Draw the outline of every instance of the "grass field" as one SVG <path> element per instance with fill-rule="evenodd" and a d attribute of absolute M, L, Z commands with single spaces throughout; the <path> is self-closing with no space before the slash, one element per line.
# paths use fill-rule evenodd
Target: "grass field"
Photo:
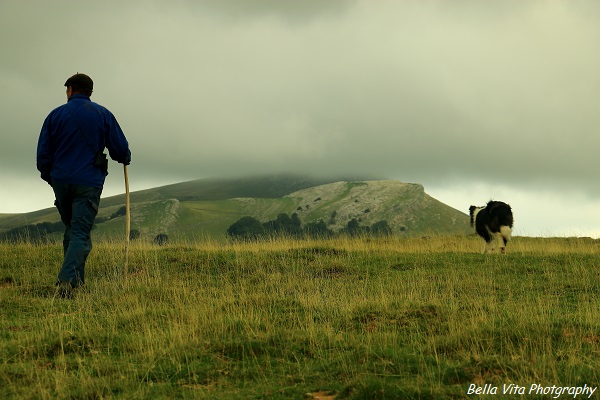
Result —
<path fill-rule="evenodd" d="M 163 247 L 131 242 L 128 275 L 124 276 L 122 243 L 96 243 L 87 265 L 86 286 L 71 300 L 56 298 L 53 285 L 63 253 L 58 245 L 0 244 L 0 398 L 23 399 L 183 398 L 216 399 L 414 399 L 470 398 L 469 387 L 497 387 L 497 395 L 482 395 L 477 398 L 553 398 L 549 395 L 502 395 L 503 384 L 557 386 L 597 386 L 600 381 L 600 243 L 590 239 L 551 239 L 513 238 L 506 256 L 477 254 L 482 244 L 474 237 L 430 237 L 407 239 L 344 238 L 305 241 L 276 239 L 255 243 L 225 244 L 207 240 L 196 243 L 173 243 Z M 591 398 L 600 398 L 598 390 Z"/>

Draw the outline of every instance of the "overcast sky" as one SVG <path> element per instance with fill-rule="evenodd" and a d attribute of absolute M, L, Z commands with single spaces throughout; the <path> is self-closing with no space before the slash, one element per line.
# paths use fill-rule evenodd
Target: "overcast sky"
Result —
<path fill-rule="evenodd" d="M 427 193 L 466 213 L 470 204 L 482 205 L 491 198 L 511 203 L 515 216 L 515 235 L 600 236 L 600 187 L 598 181 L 600 138 L 600 2 L 595 0 L 332 0 L 94 1 L 52 0 L 0 0 L 0 213 L 26 212 L 53 206 L 52 189 L 40 179 L 34 163 L 40 127 L 49 112 L 66 101 L 64 82 L 72 74 L 83 71 L 95 80 L 93 100 L 112 110 L 129 140 L 133 158 L 129 171 L 131 191 L 198 178 L 284 172 L 315 174 L 365 174 L 423 184 Z M 104 197 L 124 192 L 122 166 L 111 161 Z"/>

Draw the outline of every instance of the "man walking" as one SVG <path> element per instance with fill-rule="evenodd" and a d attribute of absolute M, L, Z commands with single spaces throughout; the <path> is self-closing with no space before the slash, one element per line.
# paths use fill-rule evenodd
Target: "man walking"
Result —
<path fill-rule="evenodd" d="M 102 106 L 89 100 L 93 90 L 93 80 L 85 74 L 77 73 L 69 78 L 66 82 L 67 103 L 53 110 L 45 119 L 39 137 L 37 151 L 37 167 L 41 174 L 41 178 L 52 186 L 55 196 L 55 204 L 66 227 L 63 240 L 64 260 L 58 275 L 57 285 L 60 297 L 70 297 L 72 290 L 85 283 L 85 262 L 92 248 L 90 233 L 97 213 L 101 194 L 106 176 L 108 161 L 103 151 L 107 148 L 112 159 L 127 166 L 132 161 L 128 143 L 117 121 L 111 112 Z"/>

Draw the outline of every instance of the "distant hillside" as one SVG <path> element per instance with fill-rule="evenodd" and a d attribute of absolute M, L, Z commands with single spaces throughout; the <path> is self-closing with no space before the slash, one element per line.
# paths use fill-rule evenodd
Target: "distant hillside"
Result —
<path fill-rule="evenodd" d="M 200 201 L 218 201 L 241 197 L 266 198 L 277 198 L 301 189 L 342 180 L 366 179 L 363 177 L 322 177 L 318 178 L 299 175 L 283 174 L 275 175 L 229 178 L 200 179 L 158 187 L 131 193 L 132 212 L 137 208 L 136 203 L 145 203 L 175 199 L 181 202 Z M 0 233 L 19 226 L 60 221 L 59 215 L 54 207 L 51 207 L 29 213 L 9 214 L 0 214 Z M 125 194 L 102 198 L 98 217 L 105 217 L 109 216 L 125 203 Z"/>
<path fill-rule="evenodd" d="M 13 217 L 18 214 L 10 213 L 12 214 L 6 213 L 0 213 L 0 225 L 2 222 L 3 221 Z"/>
<path fill-rule="evenodd" d="M 283 175 L 260 176 L 237 178 L 202 179 L 169 185 L 131 193 L 131 201 L 134 202 L 176 199 L 181 202 L 190 201 L 203 201 L 224 200 L 243 197 L 258 198 L 278 198 L 298 190 L 343 180 L 354 180 L 367 179 L 363 177 L 323 177 L 319 178 L 285 174 Z M 124 195 L 110 197 L 102 200 L 104 206 L 110 206 L 124 202 Z"/>
<path fill-rule="evenodd" d="M 331 229 L 338 230 L 347 225 L 348 221 L 355 218 L 363 225 L 370 225 L 381 220 L 386 220 L 394 229 L 398 233 L 403 232 L 407 234 L 442 233 L 449 233 L 453 234 L 469 232 L 469 221 L 467 215 L 444 204 L 426 194 L 422 185 L 405 183 L 393 180 L 379 180 L 375 181 L 339 182 L 310 188 L 299 191 L 286 196 L 295 200 L 298 205 L 297 211 L 302 220 L 313 221 L 321 219 L 329 223 Z"/>
<path fill-rule="evenodd" d="M 132 229 L 139 231 L 142 238 L 151 239 L 161 232 L 176 238 L 193 239 L 203 237 L 223 238 L 228 227 L 243 216 L 252 216 L 263 222 L 275 219 L 279 213 L 297 213 L 303 224 L 322 220 L 334 231 L 342 230 L 353 218 L 366 227 L 384 219 L 396 234 L 406 235 L 449 234 L 466 234 L 469 230 L 467 215 L 440 202 L 425 193 L 423 186 L 391 180 L 346 180 L 318 179 L 294 176 L 273 176 L 217 180 L 197 180 L 131 193 Z M 124 234 L 125 220 L 121 212 L 124 205 L 124 194 L 102 199 L 96 227 L 93 232 L 96 237 L 118 238 Z M 31 213 L 5 216 L 0 221 L 0 233 L 25 224 L 60 221 L 56 209 L 46 209 Z"/>

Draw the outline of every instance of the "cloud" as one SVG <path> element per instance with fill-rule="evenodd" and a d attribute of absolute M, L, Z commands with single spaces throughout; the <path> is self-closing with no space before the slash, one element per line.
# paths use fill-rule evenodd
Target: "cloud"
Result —
<path fill-rule="evenodd" d="M 300 2 L 293 0 L 257 0 L 253 1 L 227 0 L 213 1 L 200 3 L 187 0 L 189 1 L 180 1 L 179 5 L 195 11 L 200 14 L 210 12 L 219 17 L 224 17 L 232 19 L 245 19 L 266 18 L 271 17 L 284 19 L 287 23 L 300 24 L 308 22 L 316 18 L 323 17 L 336 16 L 348 9 L 355 4 L 355 0 L 331 0 L 326 2 L 319 0 L 307 0 Z"/>
<path fill-rule="evenodd" d="M 133 155 L 132 171 L 144 182 L 173 182 L 209 176 L 272 172 L 372 174 L 420 183 L 441 190 L 467 185 L 508 186 L 524 193 L 574 191 L 591 200 L 599 195 L 596 179 L 600 94 L 600 55 L 595 48 L 600 39 L 600 3 L 589 1 L 383 1 L 210 1 L 52 2 L 11 0 L 0 4 L 0 45 L 4 55 L 0 64 L 0 118 L 4 135 L 0 155 L 0 167 L 4 176 L 37 176 L 33 159 L 39 127 L 48 111 L 65 101 L 62 84 L 69 75 L 78 71 L 90 74 L 97 84 L 93 99 L 114 112 L 130 142 Z"/>

